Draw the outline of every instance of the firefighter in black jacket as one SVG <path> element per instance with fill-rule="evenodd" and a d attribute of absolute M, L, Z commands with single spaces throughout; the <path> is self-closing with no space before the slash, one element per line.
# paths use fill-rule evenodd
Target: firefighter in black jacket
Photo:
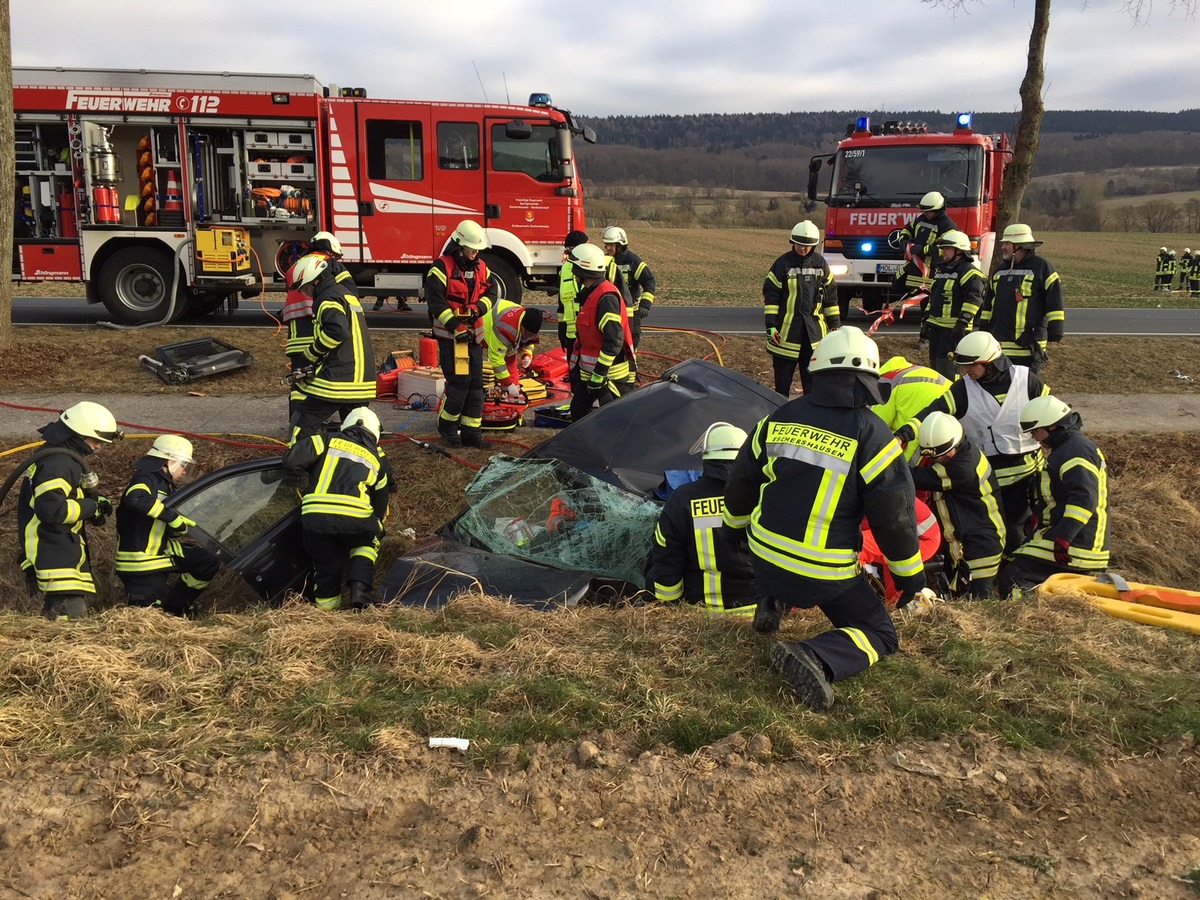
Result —
<path fill-rule="evenodd" d="M 820 241 L 820 231 L 812 221 L 805 220 L 794 225 L 790 238 L 792 249 L 775 260 L 764 281 L 762 288 L 768 349 L 772 356 L 776 392 L 789 399 L 794 375 L 799 366 L 802 389 L 807 393 L 811 388 L 809 365 L 813 348 L 829 332 L 840 327 L 840 315 L 832 273 L 824 257 L 815 250 Z"/>
<path fill-rule="evenodd" d="M 930 367 L 951 380 L 958 375 L 949 356 L 970 329 L 986 298 L 986 279 L 982 271 L 975 265 L 969 239 L 962 231 L 952 230 L 940 236 L 936 243 L 942 259 L 935 268 L 920 335 L 920 342 L 928 342 Z"/>
<path fill-rule="evenodd" d="M 462 220 L 453 233 L 444 253 L 429 269 L 425 281 L 427 308 L 433 334 L 438 343 L 439 361 L 446 384 L 444 398 L 438 418 L 438 431 L 450 446 L 485 447 L 481 429 L 484 400 L 484 364 L 480 321 L 487 302 L 498 297 L 498 289 L 485 262 L 479 258 L 479 252 L 491 246 L 482 226 L 470 220 Z"/>
<path fill-rule="evenodd" d="M 1011 552 L 1024 536 L 1025 524 L 1029 516 L 1029 499 L 1034 490 L 1041 461 L 1037 443 L 1020 429 L 1019 412 L 1029 400 L 1049 393 L 1049 388 L 1025 366 L 1015 365 L 1004 355 L 995 337 L 986 332 L 973 332 L 962 339 L 955 351 L 955 362 L 964 376 L 896 432 L 897 439 L 906 444 L 916 439 L 919 427 L 926 417 L 936 411 L 947 413 L 960 420 L 967 436 L 986 456 L 995 473 L 1001 492 L 1001 506 L 1004 511 L 1006 552 Z"/>
<path fill-rule="evenodd" d="M 894 283 L 903 289 L 907 296 L 930 286 L 938 256 L 936 249 L 936 240 L 949 230 L 956 230 L 957 226 L 945 211 L 946 200 L 939 191 L 930 191 L 923 196 L 918 205 L 920 213 L 901 230 L 898 236 L 899 244 L 905 249 L 905 262 L 894 277 Z"/>
<path fill-rule="evenodd" d="M 342 421 L 350 411 L 375 399 L 376 377 L 374 353 L 363 310 L 354 290 L 353 279 L 338 280 L 337 271 L 329 260 L 310 254 L 299 261 L 293 279 L 295 290 L 312 295 L 314 302 L 312 342 L 301 352 L 309 374 L 302 380 L 304 396 L 296 404 L 290 425 L 290 443 L 318 430 L 334 414 Z"/>
<path fill-rule="evenodd" d="M 979 449 L 965 437 L 961 423 L 947 413 L 933 412 L 921 424 L 918 437 L 921 461 L 911 472 L 916 490 L 932 492 L 932 502 L 953 566 L 947 566 L 955 593 L 977 599 L 992 599 L 1004 543 L 1005 527 L 1000 502 L 999 487 L 993 470 Z"/>
<path fill-rule="evenodd" d="M 98 492 L 98 480 L 84 459 L 102 445 L 122 438 L 113 415 L 103 405 L 83 400 L 61 413 L 58 419 L 39 429 L 45 444 L 30 458 L 19 494 L 18 511 L 20 562 L 30 593 L 44 592 L 43 614 L 50 619 L 78 619 L 86 616 L 88 599 L 96 594 L 85 530 L 85 524 L 103 524 L 113 509 L 112 503 Z"/>
<path fill-rule="evenodd" d="M 1035 239 L 1028 225 L 1012 224 L 1004 230 L 1000 243 L 1003 262 L 992 276 L 990 301 L 980 317 L 980 328 L 991 333 L 998 339 L 1005 354 L 1015 363 L 1028 366 L 1033 373 L 1038 374 L 1045 360 L 1047 342 L 1058 344 L 1063 338 L 1065 319 L 1060 277 L 1052 265 L 1035 251 L 1043 242 Z"/>
<path fill-rule="evenodd" d="M 582 285 L 576 297 L 578 312 L 576 323 L 577 338 L 570 364 L 570 380 L 572 389 L 571 418 L 573 422 L 580 421 L 597 403 L 602 406 L 617 399 L 632 388 L 630 378 L 635 361 L 632 333 L 626 306 L 618 287 L 605 277 L 606 267 L 605 255 L 599 247 L 586 243 L 573 248 L 571 262 L 575 276 Z"/>
<path fill-rule="evenodd" d="M 683 601 L 703 606 L 710 612 L 752 615 L 755 609 L 756 585 L 749 551 L 739 533 L 723 527 L 724 493 L 730 467 L 747 436 L 744 430 L 726 422 L 717 422 L 708 428 L 691 451 L 703 453 L 703 474 L 701 479 L 679 486 L 668 498 L 657 523 L 648 579 L 659 602 Z"/>
<path fill-rule="evenodd" d="M 287 293 L 280 317 L 288 327 L 285 349 L 293 375 L 288 380 L 291 385 L 289 400 L 289 420 L 296 412 L 306 395 L 304 373 L 311 364 L 304 354 L 313 341 L 314 313 L 312 292 L 301 290 L 297 285 L 300 276 L 305 270 L 304 257 L 310 255 L 326 260 L 336 281 L 352 281 L 351 273 L 340 263 L 343 253 L 340 243 L 330 232 L 317 232 L 307 245 L 307 252 L 290 267 L 286 279 Z"/>
<path fill-rule="evenodd" d="M 1169 291 L 1173 277 L 1174 269 L 1171 253 L 1166 247 L 1161 247 L 1156 258 L 1154 291 Z"/>
<path fill-rule="evenodd" d="M 1019 547 L 999 576 L 1000 597 L 1011 598 L 1015 589 L 1026 590 L 1034 587 L 1053 574 L 1098 572 L 1107 569 L 1109 562 L 1109 543 L 1108 482 L 1105 456 L 1096 445 L 1082 433 L 1082 418 L 1065 403 L 1050 394 L 1030 400 L 1020 412 L 1021 427 L 1033 436 L 1049 453 L 1041 479 L 1035 509 L 1039 524 L 1031 538 Z"/>
<path fill-rule="evenodd" d="M 395 489 L 390 462 L 377 444 L 382 429 L 377 415 L 367 407 L 353 409 L 343 422 L 340 431 L 327 437 L 319 433 L 293 445 L 283 457 L 282 466 L 295 477 L 307 472 L 309 486 L 300 504 L 304 548 L 313 563 L 316 606 L 327 611 L 340 608 L 344 574 L 350 586 L 349 606 L 360 609 L 379 601 L 371 587 L 390 494 Z"/>
<path fill-rule="evenodd" d="M 166 507 L 171 495 L 194 470 L 192 443 L 179 435 L 166 434 L 156 438 L 151 449 L 132 464 L 135 474 L 123 495 L 116 513 L 118 542 L 115 569 L 125 587 L 127 603 L 132 606 L 155 607 L 176 616 L 194 615 L 199 596 L 219 570 L 219 561 L 210 551 L 181 541 L 194 521 Z M 172 585 L 169 577 L 173 571 L 180 574 Z"/>
<path fill-rule="evenodd" d="M 635 253 L 628 248 L 628 238 L 624 228 L 611 225 L 602 232 L 603 251 L 613 259 L 613 269 L 609 273 L 609 280 L 623 290 L 629 318 L 634 349 L 641 343 L 641 320 L 649 315 L 655 299 L 656 285 L 655 276 L 647 264 Z"/>
<path fill-rule="evenodd" d="M 760 596 L 753 627 L 764 634 L 778 629 L 785 606 L 820 607 L 835 628 L 806 641 L 775 643 L 771 659 L 786 675 L 799 698 L 812 708 L 827 709 L 833 702 L 832 684 L 860 672 L 897 649 L 898 639 L 888 611 L 860 568 L 858 558 L 862 542 L 860 526 L 865 515 L 901 594 L 897 606 L 905 607 L 926 584 L 917 533 L 914 488 L 902 448 L 870 406 L 880 403 L 878 347 L 856 327 L 846 326 L 819 342 L 812 361 L 813 393 L 787 402 L 760 423 L 735 460 L 726 489 L 724 522 L 732 528 L 747 529 Z"/>

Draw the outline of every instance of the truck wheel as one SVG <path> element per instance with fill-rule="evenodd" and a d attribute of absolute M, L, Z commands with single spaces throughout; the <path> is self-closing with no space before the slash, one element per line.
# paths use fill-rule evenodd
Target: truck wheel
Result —
<path fill-rule="evenodd" d="M 503 258 L 491 253 L 480 253 L 490 271 L 493 279 L 498 283 L 500 297 L 518 304 L 521 302 L 523 288 L 522 283 L 514 267 Z"/>
<path fill-rule="evenodd" d="M 169 296 L 173 278 L 173 257 L 164 250 L 147 247 L 128 247 L 118 251 L 104 264 L 99 277 L 101 300 L 118 321 L 129 324 L 151 323 L 160 321 L 167 315 L 171 305 Z M 177 295 L 173 319 L 177 319 L 187 312 L 188 306 L 185 291 L 181 289 Z"/>

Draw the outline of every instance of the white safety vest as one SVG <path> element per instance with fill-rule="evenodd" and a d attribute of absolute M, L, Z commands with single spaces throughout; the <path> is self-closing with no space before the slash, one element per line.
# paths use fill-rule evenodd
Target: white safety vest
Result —
<path fill-rule="evenodd" d="M 1038 450 L 1038 443 L 1029 435 L 1020 430 L 1019 412 L 1028 401 L 1028 367 L 1013 364 L 1011 368 L 1011 385 L 1002 405 L 973 379 L 965 378 L 967 397 L 967 410 L 960 420 L 965 434 L 988 457 L 1005 454 L 1025 454 Z"/>

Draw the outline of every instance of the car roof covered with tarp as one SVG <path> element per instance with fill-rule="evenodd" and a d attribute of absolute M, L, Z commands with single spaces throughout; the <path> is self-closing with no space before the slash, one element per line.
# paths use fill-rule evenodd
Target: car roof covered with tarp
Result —
<path fill-rule="evenodd" d="M 779 395 L 740 374 L 706 361 L 690 360 L 669 369 L 661 379 L 595 411 L 519 459 L 494 456 L 467 488 L 468 508 L 439 531 L 439 540 L 395 561 L 384 580 L 383 599 L 436 608 L 464 589 L 474 588 L 542 608 L 626 595 L 644 587 L 644 570 L 660 508 L 653 498 L 669 470 L 699 470 L 702 460 L 689 449 L 715 421 L 728 421 L 748 431 L 784 401 Z"/>
<path fill-rule="evenodd" d="M 663 481 L 665 471 L 700 468 L 700 460 L 688 451 L 709 425 L 721 420 L 751 432 L 757 423 L 783 403 L 785 399 L 770 389 L 737 372 L 705 360 L 689 359 L 667 370 L 659 380 L 594 411 L 526 454 L 530 458 L 556 458 L 590 475 L 641 496 L 650 497 Z"/>

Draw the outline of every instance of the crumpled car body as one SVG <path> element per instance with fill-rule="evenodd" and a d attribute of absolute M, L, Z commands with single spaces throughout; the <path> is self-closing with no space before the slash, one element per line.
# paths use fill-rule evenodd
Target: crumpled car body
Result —
<path fill-rule="evenodd" d="M 784 401 L 777 393 L 736 372 L 703 360 L 688 360 L 668 370 L 660 380 L 590 413 L 514 462 L 521 474 L 544 467 L 550 475 L 516 485 L 505 501 L 488 481 L 474 493 L 468 488 L 468 508 L 438 531 L 436 538 L 396 560 L 384 577 L 378 593 L 384 601 L 436 608 L 464 590 L 479 590 L 538 608 L 611 601 L 642 589 L 641 570 L 653 540 L 654 494 L 668 470 L 699 469 L 701 460 L 688 451 L 711 423 L 723 420 L 749 430 Z M 302 590 L 308 577 L 308 561 L 303 553 L 299 517 L 300 492 L 284 482 L 278 457 L 227 466 L 176 492 L 170 505 L 196 522 L 190 534 L 269 602 L 278 604 L 289 591 Z M 547 538 L 554 500 L 565 487 L 574 503 L 568 529 Z M 618 528 L 620 516 L 598 517 L 599 498 L 637 520 L 635 525 Z M 579 525 L 598 526 L 589 535 Z"/>

